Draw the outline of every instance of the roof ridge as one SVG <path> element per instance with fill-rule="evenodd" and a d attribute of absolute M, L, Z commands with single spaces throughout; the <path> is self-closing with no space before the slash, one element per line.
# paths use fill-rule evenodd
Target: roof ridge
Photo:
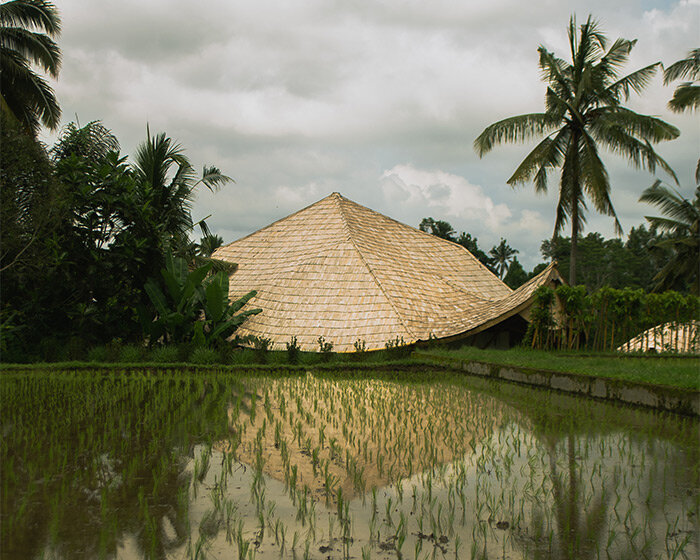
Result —
<path fill-rule="evenodd" d="M 430 233 L 402 222 L 375 210 L 358 203 L 345 197 L 339 193 L 335 192 L 328 196 L 338 195 L 339 198 L 351 203 L 359 206 L 392 222 L 402 227 L 411 229 L 415 232 L 428 236 L 434 241 L 442 242 L 451 244 L 461 248 L 478 266 L 490 275 L 492 275 L 500 284 L 511 292 L 514 291 L 472 253 L 465 247 L 455 241 L 448 240 L 434 235 Z"/>
<path fill-rule="evenodd" d="M 220 247 L 214 252 L 224 249 L 228 246 L 246 239 L 252 236 L 268 229 L 279 223 L 295 216 L 331 198 L 337 199 L 336 195 L 344 198 L 340 193 L 334 192 L 325 197 L 304 207 L 303 208 L 276 220 L 270 223 L 265 226 Z"/>
<path fill-rule="evenodd" d="M 347 238 L 363 264 L 395 314 L 399 321 L 406 331 L 407 336 L 412 337 L 414 335 L 401 314 L 395 305 L 392 298 L 388 294 L 370 266 L 367 262 L 364 256 L 353 239 L 352 230 L 347 220 L 341 199 L 356 204 L 358 204 L 344 197 L 338 193 L 333 193 L 340 195 L 334 199 L 339 210 L 344 229 L 347 233 Z"/>

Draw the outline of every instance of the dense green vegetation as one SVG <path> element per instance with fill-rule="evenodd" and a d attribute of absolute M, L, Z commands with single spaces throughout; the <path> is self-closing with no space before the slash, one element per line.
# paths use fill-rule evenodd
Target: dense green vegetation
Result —
<path fill-rule="evenodd" d="M 629 288 L 618 290 L 606 287 L 590 294 L 581 286 L 562 285 L 554 289 L 543 285 L 536 290 L 529 326 L 524 342 L 533 348 L 542 349 L 585 349 L 596 352 L 613 351 L 633 337 L 651 329 L 664 333 L 663 325 L 678 326 L 695 322 L 700 312 L 700 298 L 694 295 L 684 296 L 677 292 L 669 291 L 659 294 L 647 294 L 643 291 Z M 680 329 L 674 327 L 671 334 L 665 334 L 658 343 L 652 344 L 654 351 L 676 351 L 679 346 Z M 697 347 L 698 333 L 695 329 L 692 346 Z"/>
<path fill-rule="evenodd" d="M 592 292 L 606 286 L 619 289 L 627 287 L 649 291 L 656 289 L 673 289 L 684 292 L 693 289 L 695 274 L 691 260 L 696 257 L 689 246 L 695 241 L 687 234 L 672 232 L 664 233 L 654 220 L 648 229 L 644 224 L 632 228 L 624 241 L 618 238 L 606 239 L 599 233 L 593 232 L 578 238 L 578 282 Z M 477 246 L 477 239 L 463 231 L 458 238 L 454 234 L 446 236 L 426 228 L 430 233 L 466 247 L 485 265 L 496 274 L 499 268 L 506 271 L 503 280 L 509 287 L 515 289 L 543 270 L 548 262 L 556 261 L 563 278 L 568 281 L 571 238 L 559 236 L 541 241 L 541 253 L 544 261 L 528 273 L 515 256 L 519 252 L 510 246 L 506 240 L 495 246 L 487 254 Z M 683 198 L 681 204 L 697 215 L 700 211 L 700 195 L 696 195 L 695 201 L 691 203 Z M 673 273 L 670 282 L 659 282 L 665 268 Z M 437 220 L 452 231 L 452 226 L 447 221 Z M 677 266 L 680 261 L 684 266 Z"/>
<path fill-rule="evenodd" d="M 33 354 L 49 354 L 63 347 L 100 345 L 115 339 L 136 342 L 149 335 L 152 344 L 165 332 L 157 333 L 143 319 L 164 311 L 156 294 L 173 294 L 172 272 L 163 274 L 167 262 L 180 262 L 179 271 L 193 265 L 211 276 L 194 287 L 186 314 L 190 332 L 201 305 L 210 304 L 204 339 L 206 343 L 235 331 L 227 301 L 228 274 L 232 269 L 208 258 L 217 240 L 200 221 L 204 236 L 199 246 L 188 239 L 195 225 L 190 209 L 197 188 L 201 186 L 214 190 L 231 181 L 216 168 L 206 166 L 200 179 L 180 147 L 164 134 L 150 136 L 139 146 L 133 163 L 119 153 L 119 141 L 101 123 L 93 122 L 81 127 L 75 124 L 67 126 L 49 153 L 5 119 L 2 129 L 2 165 L 0 169 L 0 218 L 3 228 L 3 249 L 0 261 L 2 280 L 0 287 L 3 360 L 14 361 Z M 225 316 L 229 327 L 216 329 Z M 175 261 L 166 261 L 169 254 L 175 254 Z"/>

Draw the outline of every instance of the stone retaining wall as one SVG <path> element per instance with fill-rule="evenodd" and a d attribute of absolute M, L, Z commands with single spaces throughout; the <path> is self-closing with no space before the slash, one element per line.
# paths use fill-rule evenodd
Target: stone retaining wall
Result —
<path fill-rule="evenodd" d="M 700 391 L 664 386 L 625 380 L 605 378 L 572 373 L 550 371 L 510 365 L 502 365 L 471 360 L 467 361 L 422 352 L 415 357 L 425 358 L 477 376 L 503 380 L 531 386 L 545 388 L 588 397 L 619 402 L 692 416 L 700 417 Z"/>

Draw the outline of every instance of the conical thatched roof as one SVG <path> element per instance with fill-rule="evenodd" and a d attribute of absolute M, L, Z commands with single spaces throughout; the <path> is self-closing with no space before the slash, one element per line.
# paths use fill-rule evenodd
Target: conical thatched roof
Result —
<path fill-rule="evenodd" d="M 387 341 L 402 338 L 405 343 L 477 333 L 527 308 L 534 290 L 557 274 L 551 266 L 518 290 L 512 291 L 463 247 L 403 224 L 334 193 L 316 203 L 216 251 L 213 257 L 237 264 L 238 268 L 231 280 L 231 298 L 237 298 L 253 288 L 259 293 L 247 306 L 263 308 L 263 312 L 248 319 L 236 334 L 268 337 L 279 350 L 295 335 L 302 350 L 319 350 L 318 339 L 322 335 L 339 352 L 354 352 L 354 343 L 359 340 L 365 343 L 367 350 L 384 348 Z"/>

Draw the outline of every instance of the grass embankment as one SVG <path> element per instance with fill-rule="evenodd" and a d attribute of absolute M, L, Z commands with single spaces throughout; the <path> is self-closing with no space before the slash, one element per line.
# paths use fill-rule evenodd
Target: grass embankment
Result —
<path fill-rule="evenodd" d="M 700 390 L 700 357 L 641 356 L 610 354 L 593 355 L 551 351 L 539 351 L 523 348 L 515 348 L 507 350 L 483 350 L 473 347 L 465 347 L 455 350 L 448 350 L 440 348 L 421 350 L 414 354 L 414 359 L 425 359 L 429 354 L 462 361 L 475 361 L 561 372 L 567 372 L 605 378 L 616 379 L 689 389 Z"/>
<path fill-rule="evenodd" d="M 336 370 L 418 366 L 422 364 L 441 365 L 430 359 L 430 355 L 461 361 L 475 361 L 560 372 L 564 372 L 688 389 L 700 390 L 700 357 L 638 356 L 614 354 L 591 354 L 551 351 L 537 351 L 526 348 L 515 348 L 508 350 L 481 350 L 472 346 L 451 350 L 439 347 L 419 349 L 409 357 L 410 349 L 406 347 L 397 349 L 347 354 L 324 354 L 313 352 L 298 352 L 294 364 L 286 351 L 271 351 L 261 352 L 250 349 L 240 349 L 229 352 L 203 351 L 185 352 L 173 346 L 149 350 L 126 346 L 110 356 L 101 351 L 85 359 L 42 362 L 27 364 L 0 364 L 0 370 L 23 369 L 82 369 L 86 368 L 159 370 L 180 368 L 192 369 L 220 368 L 238 370 L 249 368 L 272 371 L 281 367 L 288 370 L 325 369 Z"/>

